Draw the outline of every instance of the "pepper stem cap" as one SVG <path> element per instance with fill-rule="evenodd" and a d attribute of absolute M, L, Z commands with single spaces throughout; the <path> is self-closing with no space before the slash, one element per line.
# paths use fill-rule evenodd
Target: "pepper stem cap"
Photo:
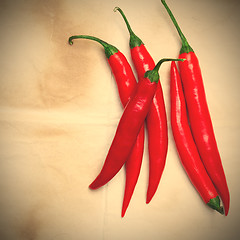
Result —
<path fill-rule="evenodd" d="M 224 210 L 222 206 L 220 206 L 220 199 L 218 195 L 217 197 L 210 199 L 210 200 L 207 204 L 208 206 L 222 214 L 224 214 Z"/>
<path fill-rule="evenodd" d="M 139 46 L 143 44 L 142 40 L 137 36 L 136 35 L 133 31 L 124 13 L 121 8 L 117 7 L 115 7 L 114 10 L 114 12 L 119 11 L 119 12 L 122 16 L 125 22 L 128 29 L 130 35 L 130 39 L 129 44 L 131 49 L 133 49 L 135 47 Z"/>
<path fill-rule="evenodd" d="M 160 60 L 155 66 L 153 70 L 146 71 L 144 75 L 144 77 L 149 79 L 151 82 L 155 82 L 158 83 L 160 77 L 159 75 L 159 71 L 160 67 L 162 64 L 163 63 L 169 61 L 183 61 L 186 59 L 176 59 L 168 58 L 164 58 Z"/>

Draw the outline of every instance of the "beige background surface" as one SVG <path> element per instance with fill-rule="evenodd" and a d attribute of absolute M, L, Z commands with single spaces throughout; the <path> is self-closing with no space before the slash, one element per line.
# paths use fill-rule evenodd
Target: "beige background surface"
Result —
<path fill-rule="evenodd" d="M 239 151 L 240 119 L 239 96 L 239 44 L 240 40 L 239 25 L 240 1 L 208 0 L 168 0 L 169 5 L 177 18 L 182 29 L 199 58 L 202 71 L 210 110 L 219 147 L 231 194 L 231 203 L 229 217 L 224 217 L 206 207 L 188 179 L 180 163 L 173 140 L 169 122 L 169 146 L 166 165 L 158 191 L 150 204 L 145 205 L 148 174 L 148 155 L 146 147 L 141 172 L 131 203 L 124 218 L 120 217 L 124 186 L 124 173 L 123 169 L 108 185 L 92 192 L 87 188 L 101 168 L 116 128 L 122 110 L 115 82 L 108 65 L 102 48 L 99 44 L 85 40 L 76 41 L 72 47 L 67 42 L 69 36 L 77 34 L 94 35 L 118 47 L 130 61 L 128 42 L 129 36 L 124 23 L 119 13 L 113 13 L 113 7 L 118 6 L 124 10 L 136 34 L 142 39 L 155 61 L 165 57 L 177 57 L 180 46 L 179 38 L 160 0 L 137 1 L 117 0 L 41 0 L 0 0 L 0 7 L 0 131 L 0 240 L 76 240 L 159 239 L 167 240 L 178 239 L 190 240 L 211 239 L 225 240 L 240 237 L 239 223 L 240 217 L 239 196 L 240 155 Z M 160 71 L 167 112 L 169 118 L 169 64 L 165 63 Z"/>

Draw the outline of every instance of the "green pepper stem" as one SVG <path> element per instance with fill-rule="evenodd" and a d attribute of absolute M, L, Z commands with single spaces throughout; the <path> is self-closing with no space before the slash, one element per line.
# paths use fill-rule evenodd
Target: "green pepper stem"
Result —
<path fill-rule="evenodd" d="M 119 12 L 122 16 L 125 22 L 130 35 L 130 40 L 129 44 L 131 49 L 135 47 L 139 46 L 143 44 L 142 40 L 138 37 L 136 36 L 131 27 L 124 13 L 121 9 L 122 8 L 116 7 L 114 8 L 114 12 L 119 11 Z"/>
<path fill-rule="evenodd" d="M 104 41 L 96 37 L 87 35 L 76 35 L 69 37 L 68 41 L 71 46 L 73 44 L 73 40 L 76 39 L 87 39 L 95 41 L 99 43 L 104 47 L 105 53 L 108 59 L 111 55 L 112 55 L 118 52 L 118 49 L 112 45 L 111 45 Z"/>
<path fill-rule="evenodd" d="M 168 13 L 171 19 L 177 30 L 182 42 L 182 47 L 180 51 L 180 53 L 186 53 L 193 52 L 193 50 L 189 44 L 186 38 L 182 32 L 175 18 L 170 9 L 166 3 L 165 0 L 161 0 L 161 1 Z"/>
<path fill-rule="evenodd" d="M 147 78 L 152 82 L 156 82 L 156 83 L 158 82 L 160 77 L 159 78 L 159 74 L 158 72 L 162 63 L 169 61 L 183 61 L 186 59 L 176 59 L 168 58 L 164 58 L 160 60 L 155 66 L 153 70 L 148 70 L 150 71 L 145 72 L 144 77 Z"/>
<path fill-rule="evenodd" d="M 116 7 L 114 8 L 114 12 L 119 11 L 123 18 L 125 22 L 127 27 L 130 34 L 134 34 L 134 32 L 133 32 L 129 23 L 125 15 L 121 9 L 122 8 Z"/>

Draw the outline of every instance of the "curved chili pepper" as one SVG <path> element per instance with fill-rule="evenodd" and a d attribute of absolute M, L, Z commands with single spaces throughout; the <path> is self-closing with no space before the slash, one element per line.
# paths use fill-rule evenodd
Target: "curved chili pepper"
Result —
<path fill-rule="evenodd" d="M 205 93 L 201 71 L 198 60 L 196 55 L 183 34 L 174 16 L 164 0 L 161 0 L 178 32 L 182 42 L 182 46 L 179 57 L 187 60 L 179 64 L 179 67 L 188 110 L 190 123 L 193 135 L 195 141 L 203 163 L 222 200 L 224 205 L 225 215 L 227 215 L 229 210 L 229 205 L 230 199 L 229 192 L 220 156 L 216 141 L 208 107 Z"/>
<path fill-rule="evenodd" d="M 160 82 L 159 81 L 155 95 L 146 120 L 148 135 L 149 166 L 149 181 L 148 186 L 146 203 L 149 203 L 157 190 L 166 162 L 166 158 L 168 146 L 168 132 L 166 114 L 165 106 L 162 89 Z M 130 41 L 129 43 L 131 51 L 131 56 L 139 78 L 141 79 L 145 72 L 154 68 L 155 64 L 153 59 L 147 50 L 144 44 L 141 39 L 134 34 L 126 17 L 122 10 L 118 7 L 115 7 L 114 11 L 119 11 L 123 18 L 127 26 L 130 36 Z"/>
<path fill-rule="evenodd" d="M 220 199 L 214 186 L 201 160 L 188 123 L 188 119 L 186 107 L 185 100 L 183 92 L 181 80 L 175 62 L 172 62 L 171 66 L 170 79 L 171 79 L 170 84 L 171 108 L 171 122 L 172 130 L 178 152 L 182 163 L 191 181 L 206 204 L 212 208 L 223 214 L 223 209 L 220 205 Z"/>
<path fill-rule="evenodd" d="M 133 94 L 125 108 L 119 123 L 113 140 L 108 153 L 101 171 L 94 181 L 88 186 L 92 189 L 96 189 L 102 186 L 112 179 L 119 171 L 126 161 L 129 155 L 136 140 L 138 134 L 142 126 L 147 115 L 155 93 L 157 88 L 157 84 L 159 80 L 159 76 L 158 71 L 162 63 L 168 61 L 184 61 L 181 59 L 161 59 L 152 71 L 147 71 L 142 79 L 138 83 L 136 89 Z"/>
<path fill-rule="evenodd" d="M 95 41 L 101 44 L 104 48 L 106 57 L 107 57 L 109 65 L 114 76 L 117 84 L 119 94 L 123 107 L 125 107 L 136 87 L 137 83 L 131 67 L 128 62 L 125 56 L 115 47 L 98 38 L 92 36 L 84 35 L 77 35 L 69 38 L 69 43 L 73 45 L 73 39 L 87 39 Z M 125 164 L 126 175 L 124 196 L 122 208 L 122 217 L 124 217 L 126 211 L 129 204 L 135 188 L 139 175 L 142 162 L 143 153 L 144 147 L 144 126 L 142 126 L 134 146 Z"/>

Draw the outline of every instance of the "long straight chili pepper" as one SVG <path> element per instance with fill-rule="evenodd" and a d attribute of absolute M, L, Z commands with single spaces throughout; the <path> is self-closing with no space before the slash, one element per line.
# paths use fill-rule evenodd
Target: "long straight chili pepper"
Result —
<path fill-rule="evenodd" d="M 69 43 L 73 45 L 73 39 L 87 39 L 95 41 L 101 44 L 104 48 L 106 57 L 107 57 L 109 65 L 115 78 L 117 85 L 120 98 L 123 106 L 125 107 L 136 87 L 137 83 L 131 67 L 128 62 L 124 55 L 115 47 L 98 38 L 92 36 L 84 35 L 77 35 L 69 38 Z M 132 196 L 139 176 L 142 160 L 144 145 L 144 126 L 142 126 L 134 146 L 125 164 L 126 173 L 125 188 L 123 203 L 122 208 L 122 217 L 124 217 L 125 213 L 130 202 Z"/>
<path fill-rule="evenodd" d="M 180 59 L 161 59 L 152 71 L 147 71 L 142 79 L 138 83 L 136 89 L 133 94 L 125 108 L 119 123 L 113 140 L 108 153 L 101 171 L 94 181 L 88 186 L 92 189 L 96 189 L 102 186 L 112 179 L 118 172 L 126 161 L 129 155 L 136 140 L 138 134 L 142 126 L 147 115 L 155 93 L 157 88 L 157 84 L 159 80 L 159 76 L 158 71 L 162 63 L 168 61 L 180 61 Z"/>
<path fill-rule="evenodd" d="M 149 162 L 149 181 L 148 186 L 146 203 L 149 203 L 154 195 L 158 187 L 165 165 L 168 146 L 168 134 L 166 114 L 165 106 L 162 89 L 160 82 L 159 81 L 155 95 L 148 114 L 146 122 L 148 134 L 148 140 Z M 147 50 L 144 44 L 140 38 L 134 34 L 126 17 L 122 10 L 118 7 L 115 7 L 114 11 L 119 11 L 123 18 L 127 26 L 130 36 L 130 41 L 129 43 L 131 51 L 131 56 L 139 78 L 141 79 L 145 72 L 154 68 L 155 64 L 153 59 Z"/>
<path fill-rule="evenodd" d="M 180 76 L 176 66 L 175 62 L 171 62 L 170 83 L 171 109 L 171 122 L 172 130 L 178 152 L 182 163 L 191 181 L 201 196 L 204 202 L 209 206 L 214 209 L 223 214 L 223 209 L 220 205 L 220 199 L 214 186 L 202 162 L 200 157 L 192 135 L 191 130 L 188 123 L 188 119 L 186 106 Z"/>
<path fill-rule="evenodd" d="M 208 107 L 205 93 L 201 71 L 197 57 L 181 30 L 174 16 L 164 0 L 161 0 L 177 30 L 181 39 L 182 45 L 180 52 L 179 58 L 183 58 L 187 60 L 182 63 L 179 63 L 179 67 L 188 110 L 190 123 L 193 135 L 201 158 L 207 171 L 219 194 L 224 204 L 225 215 L 227 215 L 229 210 L 229 205 L 230 199 L 229 192 L 220 156 L 216 141 Z"/>

